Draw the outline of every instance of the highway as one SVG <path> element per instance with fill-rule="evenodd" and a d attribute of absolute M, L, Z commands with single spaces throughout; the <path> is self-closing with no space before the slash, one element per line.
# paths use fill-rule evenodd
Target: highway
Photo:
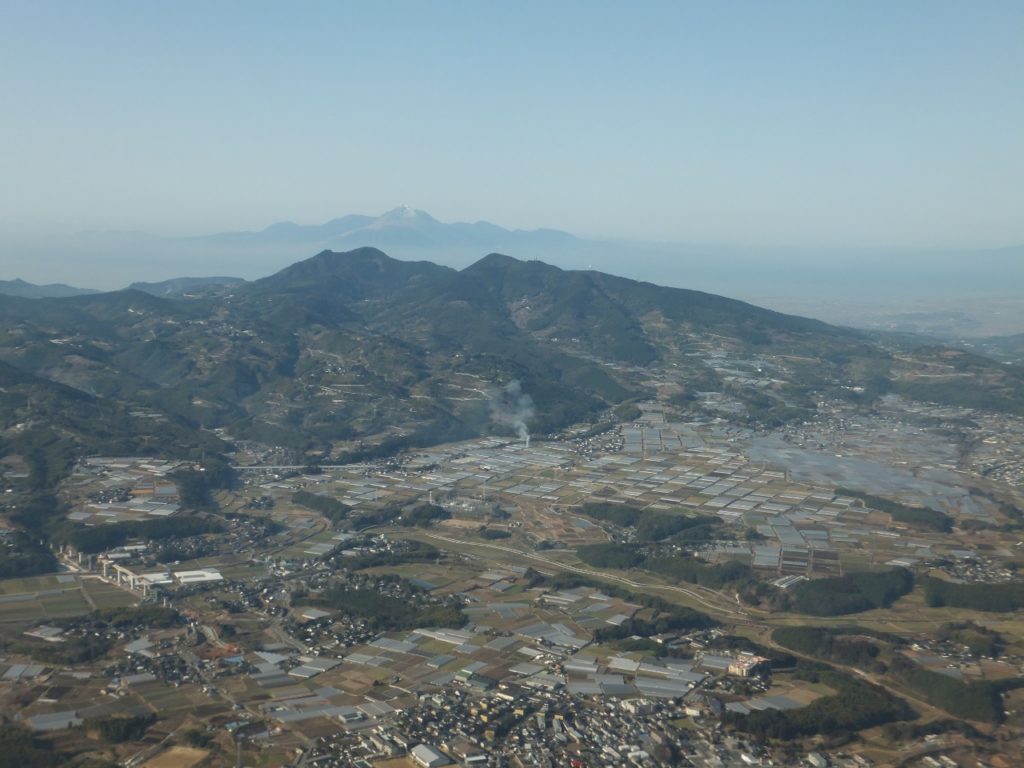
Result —
<path fill-rule="evenodd" d="M 683 594 L 716 613 L 751 620 L 753 613 L 765 613 L 756 609 L 732 605 L 728 598 L 710 591 L 704 592 L 698 587 L 692 588 L 666 584 L 641 582 L 619 575 L 562 562 L 536 553 L 519 550 L 509 546 L 466 540 L 429 532 L 422 532 L 425 537 L 450 544 L 490 549 L 506 553 L 520 559 L 531 560 L 556 569 L 620 583 L 635 590 L 648 592 L 655 591 Z M 711 602 L 710 598 L 716 598 L 716 602 Z"/>

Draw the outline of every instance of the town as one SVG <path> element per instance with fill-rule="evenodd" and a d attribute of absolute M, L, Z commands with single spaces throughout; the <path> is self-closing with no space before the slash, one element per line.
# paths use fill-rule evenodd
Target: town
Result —
<path fill-rule="evenodd" d="M 199 765 L 213 751 L 294 766 L 439 765 L 793 765 L 863 766 L 886 762 L 880 743 L 847 752 L 824 741 L 802 756 L 723 727 L 723 717 L 799 709 L 833 692 L 798 670 L 767 638 L 771 618 L 755 605 L 707 587 L 590 566 L 582 557 L 594 545 L 637 546 L 637 529 L 617 527 L 588 512 L 594 504 L 716 520 L 711 535 L 687 544 L 659 545 L 655 554 L 689 553 L 709 567 L 742 562 L 780 594 L 803 582 L 876 565 L 943 574 L 962 583 L 1010 581 L 1014 552 L 989 534 L 1002 514 L 994 497 L 964 492 L 955 466 L 928 441 L 927 426 L 895 431 L 894 422 L 922 417 L 922 409 L 892 400 L 882 428 L 837 406 L 816 423 L 770 436 L 740 430 L 714 417 L 677 423 L 660 403 L 645 403 L 629 424 L 530 441 L 484 438 L 372 463 L 315 467 L 265 463 L 274 454 L 241 448 L 258 463 L 238 464 L 239 490 L 221 492 L 216 527 L 65 546 L 61 575 L 5 582 L 0 613 L 8 627 L 24 626 L 20 638 L 7 635 L 3 695 L 38 733 L 72 734 L 97 722 L 161 714 L 125 765 Z M 144 525 L 177 520 L 178 491 L 169 477 L 180 465 L 135 458 L 84 459 L 65 485 L 72 520 L 103 533 L 102 519 Z M 966 680 L 1014 679 L 1024 668 L 1024 657 L 985 634 L 950 630 L 943 640 L 929 633 L 931 620 L 910 609 L 862 624 L 908 633 L 912 663 Z M 917 446 L 917 482 L 901 484 L 901 503 L 940 506 L 975 535 L 953 539 L 841 486 L 857 482 L 834 471 L 874 471 L 876 486 Z M 940 733 L 905 764 L 961 765 L 962 740 Z M 1016 478 L 1014 458 L 999 452 L 1000 479 Z M 861 462 L 825 462 L 838 449 Z M 959 414 L 926 412 L 936 425 Z M 1000 442 L 982 441 L 985 457 Z"/>

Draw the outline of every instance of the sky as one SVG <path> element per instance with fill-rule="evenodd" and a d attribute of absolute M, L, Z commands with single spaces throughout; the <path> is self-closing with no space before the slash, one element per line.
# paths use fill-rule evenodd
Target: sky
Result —
<path fill-rule="evenodd" d="M 347 213 L 377 214 L 406 203 L 446 221 L 489 220 L 507 227 L 554 227 L 590 237 L 811 248 L 890 247 L 952 248 L 1024 245 L 1024 2 L 867 1 L 687 2 L 227 2 L 0 1 L 0 243 L 25 242 L 88 230 L 142 231 L 171 236 L 256 229 L 284 220 L 315 224 Z"/>

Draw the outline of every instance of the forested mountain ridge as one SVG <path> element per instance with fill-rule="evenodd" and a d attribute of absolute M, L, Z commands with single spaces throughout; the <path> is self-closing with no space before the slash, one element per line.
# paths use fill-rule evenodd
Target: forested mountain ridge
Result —
<path fill-rule="evenodd" d="M 627 400 L 652 394 L 643 370 L 671 365 L 685 393 L 721 389 L 723 382 L 707 364 L 709 353 L 788 360 L 788 378 L 749 398 L 752 410 L 779 419 L 813 407 L 811 392 L 863 392 L 866 399 L 895 388 L 914 394 L 916 364 L 929 372 L 928 389 L 944 394 L 933 373 L 942 364 L 957 373 L 954 359 L 932 349 L 898 358 L 868 335 L 701 292 L 661 287 L 591 271 L 567 271 L 542 263 L 493 254 L 460 271 L 430 263 L 398 261 L 371 247 L 343 253 L 324 251 L 265 278 L 184 299 L 131 290 L 58 299 L 0 299 L 0 360 L 13 369 L 124 409 L 147 409 L 185 430 L 173 438 L 198 445 L 200 430 L 221 427 L 234 439 L 249 438 L 298 450 L 328 451 L 342 444 L 421 445 L 502 430 L 492 417 L 489 404 L 494 392 L 514 380 L 532 400 L 531 429 L 542 433 L 591 418 Z M 1015 407 L 1008 394 L 1020 376 L 1015 369 L 971 356 L 969 370 L 1004 395 L 998 404 Z"/>

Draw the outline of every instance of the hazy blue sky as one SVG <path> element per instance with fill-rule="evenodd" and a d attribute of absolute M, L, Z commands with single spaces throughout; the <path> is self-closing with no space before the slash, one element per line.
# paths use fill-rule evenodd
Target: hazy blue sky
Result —
<path fill-rule="evenodd" d="M 259 228 L 284 218 L 310 224 L 349 212 L 377 214 L 405 202 L 445 220 L 487 219 L 510 227 L 556 227 L 591 236 L 774 245 L 999 246 L 1024 242 L 1024 2 L 888 2 L 506 2 L 61 2 L 1 0 L 0 22 L 0 238 L 98 228 L 180 234 Z"/>

